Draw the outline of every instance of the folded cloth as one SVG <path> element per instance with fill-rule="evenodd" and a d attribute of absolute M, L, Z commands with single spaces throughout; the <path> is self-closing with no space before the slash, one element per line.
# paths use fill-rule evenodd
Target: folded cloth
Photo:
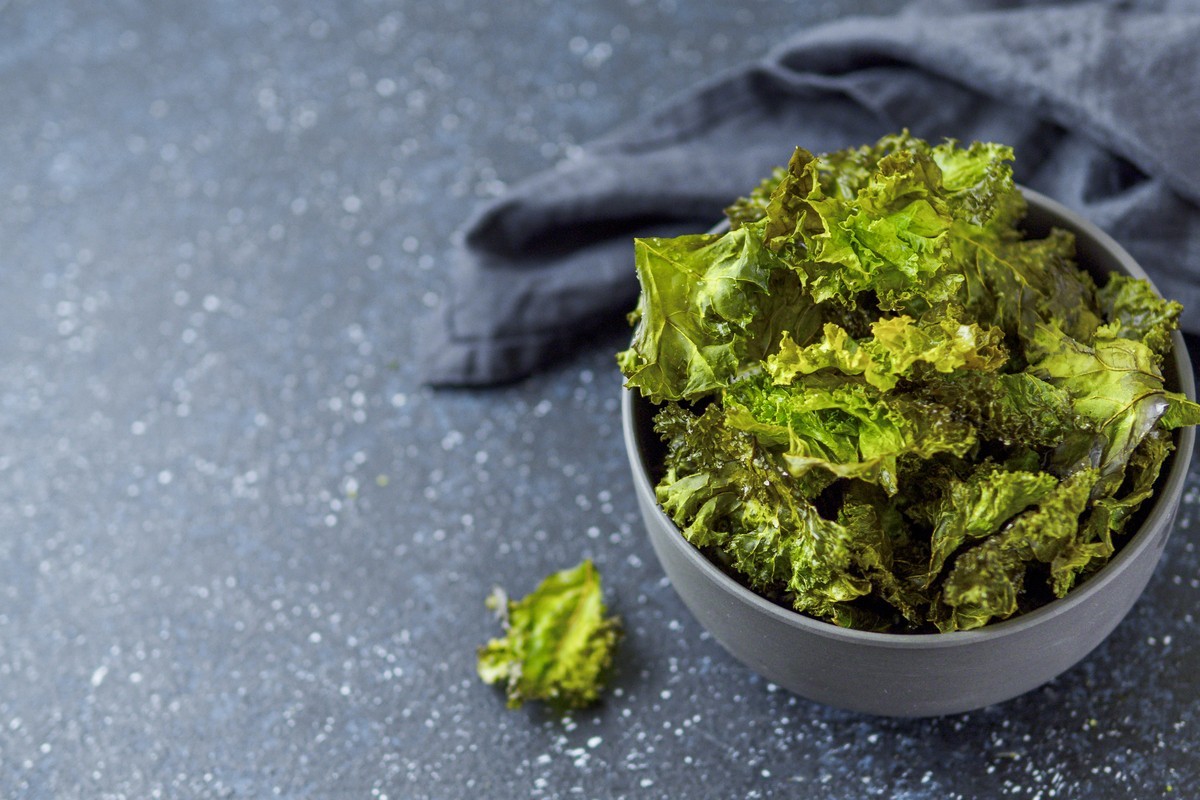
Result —
<path fill-rule="evenodd" d="M 704 231 L 718 220 L 722 208 L 787 159 L 796 144 L 818 153 L 864 143 L 905 127 L 924 139 L 994 140 L 1015 146 L 1017 180 L 1074 208 L 1111 233 L 1146 268 L 1163 294 L 1184 303 L 1183 328 L 1200 333 L 1200 14 L 1179 2 L 1132 10 L 1129 3 L 1081 3 L 984 10 L 943 2 L 915 4 L 894 17 L 845 19 L 794 35 L 759 62 L 725 73 L 583 149 L 580 155 L 517 186 L 476 213 L 462 233 L 441 332 L 425 349 L 426 380 L 436 385 L 482 385 L 518 379 L 555 359 L 604 324 L 632 310 L 637 291 L 630 238 Z"/>

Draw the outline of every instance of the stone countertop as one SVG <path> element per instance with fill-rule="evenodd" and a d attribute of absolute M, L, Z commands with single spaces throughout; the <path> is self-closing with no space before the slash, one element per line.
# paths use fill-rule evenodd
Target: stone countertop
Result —
<path fill-rule="evenodd" d="M 1146 596 L 1106 643 L 1080 666 L 1024 698 L 968 715 L 921 721 L 882 720 L 821 707 L 771 686 L 731 659 L 698 627 L 664 580 L 639 523 L 621 441 L 611 340 L 519 385 L 481 392 L 434 392 L 420 386 L 413 345 L 445 290 L 450 234 L 474 205 L 702 77 L 760 54 L 785 31 L 842 13 L 893 8 L 890 2 L 694 4 L 647 0 L 567 3 L 409 2 L 82 3 L 47 0 L 0 5 L 0 431 L 0 796 L 8 798 L 759 798 L 1188 797 L 1200 779 L 1200 646 L 1194 614 L 1200 594 L 1200 559 L 1193 545 L 1199 483 L 1193 477 L 1174 537 Z M 518 595 L 585 556 L 594 558 L 628 631 L 607 702 L 564 718 L 530 708 L 514 712 L 474 675 L 474 648 L 498 630 L 482 601 L 496 582 Z"/>

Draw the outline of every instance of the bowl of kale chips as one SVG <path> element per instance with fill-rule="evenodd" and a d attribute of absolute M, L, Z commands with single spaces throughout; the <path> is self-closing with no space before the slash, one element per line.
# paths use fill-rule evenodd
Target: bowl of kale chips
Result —
<path fill-rule="evenodd" d="M 925 716 L 966 711 L 1017 696 L 1055 677 L 1084 657 L 1112 631 L 1145 588 L 1171 531 L 1200 418 L 1190 365 L 1176 322 L 1181 306 L 1162 299 L 1130 256 L 1105 233 L 1054 201 L 1013 185 L 1010 148 L 993 143 L 930 145 L 903 133 L 866 147 L 817 156 L 798 148 L 790 162 L 727 210 L 728 222 L 708 234 L 636 240 L 636 265 L 642 288 L 632 345 L 617 358 L 626 377 L 624 428 L 638 499 L 656 553 L 675 589 L 696 617 L 729 652 L 772 681 L 816 701 L 880 715 Z"/>

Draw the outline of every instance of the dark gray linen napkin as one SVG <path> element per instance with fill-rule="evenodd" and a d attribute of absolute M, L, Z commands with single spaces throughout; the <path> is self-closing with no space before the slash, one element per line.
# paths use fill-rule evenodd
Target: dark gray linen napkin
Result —
<path fill-rule="evenodd" d="M 765 59 L 724 74 L 583 149 L 581 156 L 524 182 L 477 212 L 463 232 L 440 328 L 425 348 L 425 380 L 436 385 L 486 385 L 518 379 L 549 363 L 632 308 L 638 293 L 630 238 L 704 231 L 718 220 L 722 208 L 789 157 L 796 144 L 817 152 L 862 144 L 904 127 L 925 139 L 994 140 L 1015 146 L 1017 180 L 1074 208 L 1112 234 L 1145 267 L 1163 294 L 1184 303 L 1184 330 L 1200 333 L 1200 14 L 1181 3 L 1131 10 L 1129 4 L 1095 3 L 963 11 L 960 4 L 916 4 L 895 17 L 847 19 L 802 32 L 775 48 Z"/>

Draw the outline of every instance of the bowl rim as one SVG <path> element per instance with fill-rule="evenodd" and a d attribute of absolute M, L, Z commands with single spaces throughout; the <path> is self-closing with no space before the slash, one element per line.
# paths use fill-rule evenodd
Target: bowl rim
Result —
<path fill-rule="evenodd" d="M 1155 545 L 1160 528 L 1169 535 L 1175 509 L 1190 467 L 1196 432 L 1192 426 L 1179 430 L 1176 450 L 1168 456 L 1171 466 L 1165 478 L 1160 475 L 1154 503 L 1136 532 L 1102 569 L 1066 595 L 1029 612 L 976 629 L 941 633 L 889 633 L 842 628 L 769 601 L 727 575 L 684 538 L 678 527 L 655 500 L 652 512 L 660 523 L 679 535 L 667 538 L 696 569 L 727 592 L 783 624 L 827 638 L 886 649 L 923 650 L 956 647 L 1015 636 L 1057 618 L 1107 589 L 1145 550 Z M 1159 296 L 1163 296 L 1137 261 L 1119 244 L 1095 224 L 1055 200 L 1022 186 L 1021 190 L 1028 203 L 1052 214 L 1074 231 L 1084 233 L 1112 255 L 1131 277 L 1145 279 Z M 633 424 L 633 402 L 642 399 L 635 390 L 623 386 L 621 399 L 623 432 L 637 491 L 655 497 Z M 1194 376 L 1185 341 L 1178 329 L 1172 333 L 1172 354 L 1178 385 L 1176 389 L 1192 400 L 1196 400 Z"/>

